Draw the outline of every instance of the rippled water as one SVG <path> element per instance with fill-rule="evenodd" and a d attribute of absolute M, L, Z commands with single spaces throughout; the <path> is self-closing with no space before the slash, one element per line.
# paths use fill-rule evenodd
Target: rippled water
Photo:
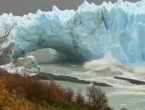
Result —
<path fill-rule="evenodd" d="M 114 76 L 121 76 L 129 78 L 144 80 L 145 79 L 145 75 L 143 74 L 137 74 L 127 70 L 125 68 L 114 66 L 100 70 L 88 70 L 84 69 L 83 65 L 77 64 L 64 63 L 62 64 L 56 64 L 40 65 L 42 73 L 43 72 L 56 74 L 54 75 L 60 75 L 58 74 L 65 75 L 74 76 L 79 78 L 81 79 L 102 82 L 108 83 L 114 87 L 101 87 L 106 93 L 109 99 L 109 102 L 112 107 L 114 107 L 114 110 L 120 110 L 120 108 L 125 107 L 129 108 L 129 110 L 145 110 L 145 86 L 141 85 L 135 85 L 123 80 L 114 79 Z M 83 94 L 85 94 L 87 85 L 83 84 L 79 84 L 68 82 L 60 81 L 56 81 L 64 87 L 68 87 L 74 89 L 72 90 L 76 91 L 79 89 L 81 89 Z"/>

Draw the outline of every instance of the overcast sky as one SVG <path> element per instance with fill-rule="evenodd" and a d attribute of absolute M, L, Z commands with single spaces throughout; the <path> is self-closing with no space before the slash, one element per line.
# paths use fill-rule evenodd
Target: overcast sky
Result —
<path fill-rule="evenodd" d="M 51 10 L 53 5 L 55 5 L 62 10 L 65 9 L 77 9 L 78 6 L 82 4 L 84 0 L 0 0 L 0 14 L 5 13 L 5 12 L 8 13 L 12 12 L 13 14 L 17 15 L 21 15 L 29 13 L 29 12 L 36 13 L 37 9 L 40 9 L 44 11 L 49 11 Z M 110 1 L 114 2 L 117 0 L 86 0 L 90 2 L 90 3 L 92 2 L 96 3 L 98 5 L 102 3 L 104 1 L 108 1 L 106 2 Z M 133 2 L 139 1 L 140 0 L 127 0 Z"/>

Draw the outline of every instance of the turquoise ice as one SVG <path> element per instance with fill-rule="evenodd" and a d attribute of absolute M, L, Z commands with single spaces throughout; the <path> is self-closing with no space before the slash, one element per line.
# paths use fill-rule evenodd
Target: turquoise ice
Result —
<path fill-rule="evenodd" d="M 141 62 L 145 62 L 145 1 L 143 0 L 136 3 L 127 2 L 127 1 L 123 2 L 122 0 L 118 0 L 118 2 L 114 4 L 110 2 L 109 3 L 103 2 L 103 4 L 99 6 L 93 3 L 89 4 L 86 0 L 81 6 L 79 6 L 77 10 L 67 10 L 61 11 L 55 6 L 53 6 L 52 11 L 44 12 L 38 10 L 36 14 L 30 13 L 21 17 L 19 16 L 14 16 L 10 13 L 11 14 L 4 14 L 0 16 L 0 36 L 1 40 L 5 35 L 8 40 L 4 40 L 1 48 L 8 46 L 12 41 L 15 45 L 14 50 L 10 56 L 13 58 L 23 57 L 29 52 L 44 48 L 51 48 L 61 52 L 65 54 L 74 59 L 82 61 L 90 61 L 96 59 L 103 58 L 103 57 L 107 51 L 111 51 L 113 56 L 119 61 L 124 64 L 129 64 Z"/>

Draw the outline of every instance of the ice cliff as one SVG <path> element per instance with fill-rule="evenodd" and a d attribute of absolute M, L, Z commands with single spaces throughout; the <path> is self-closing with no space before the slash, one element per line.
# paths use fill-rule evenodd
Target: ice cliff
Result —
<path fill-rule="evenodd" d="M 23 57 L 29 52 L 44 48 L 51 48 L 61 52 L 77 60 L 86 61 L 102 58 L 107 51 L 111 51 L 113 57 L 122 63 L 126 65 L 139 62 L 145 62 L 145 1 L 140 1 L 136 3 L 131 3 L 126 1 L 118 0 L 118 2 L 114 4 L 110 2 L 109 3 L 103 2 L 103 4 L 99 6 L 93 3 L 89 4 L 86 0 L 81 6 L 80 5 L 76 11 L 72 10 L 67 10 L 61 11 L 54 5 L 52 11 L 44 12 L 38 10 L 36 14 L 30 13 L 21 17 L 19 16 L 13 16 L 11 13 L 9 14 L 4 13 L 4 14 L 0 16 L 0 59 L 2 63 L 8 60 L 15 59 L 20 58 L 18 57 Z"/>

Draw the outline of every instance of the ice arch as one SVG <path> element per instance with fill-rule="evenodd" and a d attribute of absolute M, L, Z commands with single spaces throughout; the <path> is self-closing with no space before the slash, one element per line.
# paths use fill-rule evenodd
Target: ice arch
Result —
<path fill-rule="evenodd" d="M 115 58 L 121 62 L 125 64 L 140 62 L 144 62 L 145 60 L 145 10 L 145 1 L 141 1 L 136 3 L 124 2 L 120 0 L 117 3 L 113 4 L 111 2 L 107 3 L 105 1 L 102 5 L 98 6 L 93 3 L 90 4 L 86 1 L 79 7 L 77 11 L 71 10 L 67 10 L 61 11 L 56 7 L 54 6 L 52 12 L 43 12 L 39 10 L 36 14 L 29 14 L 22 17 L 18 16 L 14 16 L 11 14 L 3 14 L 0 18 L 0 41 L 1 45 L 0 47 L 1 51 L 0 55 L 16 58 L 23 57 L 27 53 L 38 49 L 47 48 L 52 48 L 68 55 L 78 60 L 85 61 L 102 58 L 107 51 L 110 50 Z M 4 51 L 6 50 L 15 50 L 13 51 Z"/>
<path fill-rule="evenodd" d="M 38 63 L 39 64 L 51 64 L 55 63 L 66 62 L 70 60 L 71 58 L 68 57 L 68 56 L 61 53 L 50 48 L 44 48 L 46 49 L 41 49 L 28 53 L 27 53 L 25 57 L 30 56 L 34 56 L 36 60 Z"/>

